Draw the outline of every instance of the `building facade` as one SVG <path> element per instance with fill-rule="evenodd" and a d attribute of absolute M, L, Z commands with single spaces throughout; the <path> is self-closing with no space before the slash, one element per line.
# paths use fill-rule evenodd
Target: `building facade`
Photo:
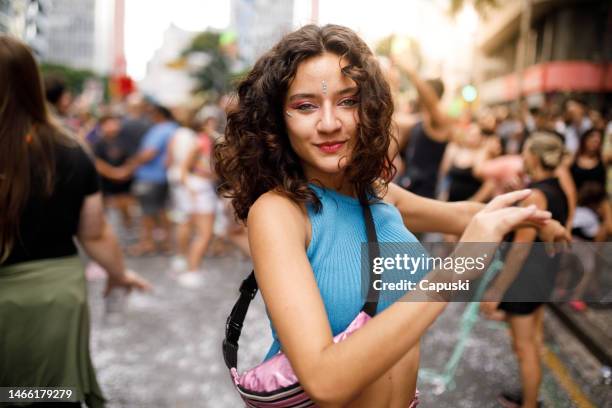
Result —
<path fill-rule="evenodd" d="M 294 0 L 231 0 L 231 28 L 237 33 L 240 58 L 245 61 L 247 65 L 252 65 L 261 54 L 270 48 L 285 34 L 292 30 L 293 22 Z"/>
<path fill-rule="evenodd" d="M 506 103 L 524 97 L 530 105 L 540 105 L 551 99 L 562 99 L 571 94 L 579 94 L 598 106 L 609 105 L 612 89 L 612 12 L 610 2 L 605 0 L 516 0 L 501 3 L 502 7 L 494 11 L 486 21 L 478 39 L 481 63 L 477 78 L 479 84 L 481 101 L 486 104 Z"/>

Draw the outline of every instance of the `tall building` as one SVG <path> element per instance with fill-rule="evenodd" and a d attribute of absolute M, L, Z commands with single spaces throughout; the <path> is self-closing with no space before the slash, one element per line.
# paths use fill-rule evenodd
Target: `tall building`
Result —
<path fill-rule="evenodd" d="M 273 45 L 285 34 L 292 30 L 294 4 L 294 0 L 231 0 L 231 27 L 238 35 L 239 57 L 249 64 L 254 63 L 259 56 Z"/>
<path fill-rule="evenodd" d="M 517 0 L 500 3 L 501 7 L 489 15 L 478 39 L 481 63 L 477 77 L 480 84 L 481 101 L 488 104 L 502 103 L 515 100 L 520 96 L 525 97 L 530 105 L 540 105 L 550 100 L 561 99 L 572 93 L 579 93 L 596 106 L 612 105 L 612 20 L 612 4 L 606 0 Z"/>
<path fill-rule="evenodd" d="M 37 0 L 44 1 L 42 24 L 43 28 L 37 39 L 41 49 L 40 56 L 42 61 L 69 66 L 73 68 L 88 69 L 101 74 L 116 73 L 118 55 L 123 56 L 123 0 Z"/>
<path fill-rule="evenodd" d="M 67 65 L 76 68 L 92 69 L 94 64 L 95 36 L 95 24 L 96 0 L 53 0 L 47 15 L 47 31 L 45 38 L 48 45 L 47 51 L 43 57 L 45 62 Z"/>

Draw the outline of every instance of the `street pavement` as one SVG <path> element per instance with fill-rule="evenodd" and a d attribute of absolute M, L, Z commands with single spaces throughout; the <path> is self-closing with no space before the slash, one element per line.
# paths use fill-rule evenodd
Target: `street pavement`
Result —
<path fill-rule="evenodd" d="M 243 406 L 232 386 L 221 353 L 221 344 L 226 317 L 237 297 L 240 282 L 251 271 L 251 264 L 236 251 L 232 250 L 224 256 L 204 259 L 205 283 L 200 289 L 188 289 L 180 286 L 170 272 L 170 258 L 159 256 L 127 259 L 128 266 L 142 274 L 155 285 L 154 291 L 147 294 L 130 294 L 122 310 L 109 312 L 102 296 L 104 281 L 93 268 L 89 268 L 89 297 L 92 320 L 91 348 L 100 383 L 109 401 L 108 408 L 133 407 L 198 407 L 231 408 Z M 456 370 L 454 383 L 447 387 L 420 379 L 421 407 L 497 407 L 496 397 L 502 390 L 519 390 L 518 370 L 505 327 L 500 324 L 479 320 L 475 325 Z M 461 317 L 466 304 L 454 303 L 424 336 L 421 349 L 421 368 L 441 373 L 457 343 Z M 271 343 L 270 330 L 262 300 L 259 294 L 251 305 L 240 342 L 239 370 L 249 369 L 261 361 Z M 546 367 L 541 394 L 546 407 L 576 407 L 550 370 Z M 560 349 L 549 334 L 546 339 L 552 349 Z M 605 398 L 602 389 L 595 386 L 594 397 Z M 588 391 L 589 385 L 577 379 L 579 388 Z M 592 406 L 603 406 L 605 399 L 601 399 Z M 591 375 L 590 382 L 597 381 L 597 375 Z M 575 366 L 571 360 L 564 363 L 568 366 Z M 581 373 L 570 372 L 575 378 Z"/>

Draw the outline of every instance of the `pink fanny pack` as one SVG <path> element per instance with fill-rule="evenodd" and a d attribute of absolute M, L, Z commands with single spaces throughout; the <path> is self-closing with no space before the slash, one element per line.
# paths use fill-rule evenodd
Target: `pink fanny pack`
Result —
<path fill-rule="evenodd" d="M 254 273 L 253 271 L 242 283 L 240 289 L 240 296 L 227 319 L 225 337 L 223 344 L 223 353 L 225 362 L 230 371 L 231 376 L 237 390 L 248 407 L 265 408 L 291 408 L 314 407 L 315 404 L 304 391 L 285 354 L 280 352 L 271 358 L 255 367 L 241 374 L 237 370 L 237 362 L 238 342 L 246 314 L 251 301 L 256 295 L 258 288 Z M 365 303 L 361 311 L 344 331 L 333 338 L 334 343 L 340 342 L 367 323 L 376 313 L 378 301 L 378 292 L 371 287 L 367 299 L 375 299 Z M 369 256 L 370 262 L 379 255 L 379 251 L 373 219 L 369 206 L 365 205 L 363 207 L 367 235 L 369 243 Z M 416 395 L 409 408 L 417 406 Z"/>

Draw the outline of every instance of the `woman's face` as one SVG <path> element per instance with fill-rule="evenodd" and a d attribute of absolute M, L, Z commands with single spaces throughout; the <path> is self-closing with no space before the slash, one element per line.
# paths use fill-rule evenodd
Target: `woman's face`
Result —
<path fill-rule="evenodd" d="M 599 151 L 601 146 L 602 137 L 600 132 L 597 131 L 590 134 L 585 142 L 585 147 L 587 152 L 590 153 L 594 153 Z"/>
<path fill-rule="evenodd" d="M 357 85 L 353 80 L 342 74 L 341 69 L 349 63 L 335 54 L 326 53 L 306 60 L 299 65 L 295 77 L 289 87 L 284 104 L 284 113 L 286 126 L 291 146 L 302 161 L 305 175 L 309 179 L 317 179 L 324 183 L 334 183 L 341 179 L 343 171 L 351 159 L 351 155 L 355 142 L 359 120 L 358 115 L 359 98 Z"/>

